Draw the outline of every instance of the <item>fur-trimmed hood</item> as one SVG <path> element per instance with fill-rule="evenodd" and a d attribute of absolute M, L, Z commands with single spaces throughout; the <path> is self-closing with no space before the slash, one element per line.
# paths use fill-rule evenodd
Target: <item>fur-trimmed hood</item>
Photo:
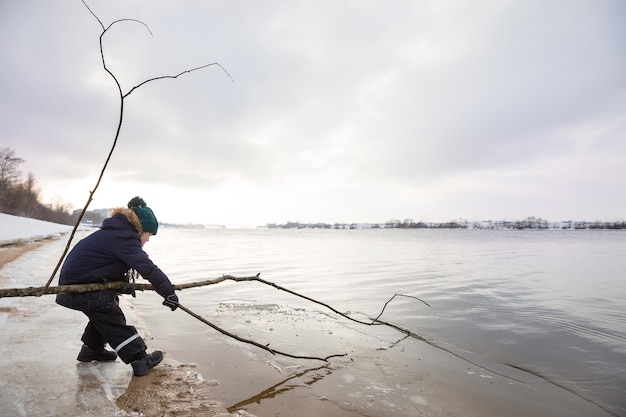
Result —
<path fill-rule="evenodd" d="M 142 248 L 140 234 L 144 232 L 139 218 L 131 208 L 117 208 L 111 211 L 111 216 L 105 219 L 100 229 L 88 235 L 77 243 L 67 256 L 60 271 L 59 280 L 60 285 L 65 285 L 122 281 L 128 282 L 127 270 L 133 269 L 150 282 L 159 294 L 164 297 L 174 293 L 174 287 L 169 279 L 150 259 Z M 116 306 L 115 291 L 108 290 L 77 294 L 58 294 L 56 303 L 79 310 L 108 311 Z"/>
<path fill-rule="evenodd" d="M 111 217 L 117 214 L 120 214 L 124 215 L 137 231 L 141 235 L 143 232 L 143 228 L 140 221 L 138 217 L 132 209 L 120 207 L 119 208 L 115 208 L 111 211 L 110 216 Z"/>

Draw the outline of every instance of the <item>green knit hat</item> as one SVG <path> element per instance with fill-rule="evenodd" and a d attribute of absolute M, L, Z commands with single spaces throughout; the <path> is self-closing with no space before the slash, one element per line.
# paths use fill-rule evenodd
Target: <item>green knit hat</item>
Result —
<path fill-rule="evenodd" d="M 152 233 L 153 235 L 157 235 L 158 226 L 158 222 L 152 210 L 147 206 L 145 202 L 142 198 L 137 196 L 132 199 L 128 202 L 128 207 L 136 214 L 139 219 L 142 226 L 144 232 Z"/>

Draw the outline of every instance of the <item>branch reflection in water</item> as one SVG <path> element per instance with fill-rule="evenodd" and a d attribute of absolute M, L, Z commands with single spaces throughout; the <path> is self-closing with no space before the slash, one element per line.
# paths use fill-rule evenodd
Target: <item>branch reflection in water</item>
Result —
<path fill-rule="evenodd" d="M 263 400 L 270 399 L 282 394 L 298 388 L 308 387 L 321 380 L 332 373 L 332 369 L 330 368 L 330 364 L 326 364 L 326 365 L 306 370 L 295 374 L 249 398 L 239 402 L 227 408 L 227 412 L 232 413 L 242 409 L 246 406 L 252 404 L 260 404 Z M 305 377 L 308 376 L 307 380 L 297 382 L 289 384 L 287 383 L 293 380 Z"/>

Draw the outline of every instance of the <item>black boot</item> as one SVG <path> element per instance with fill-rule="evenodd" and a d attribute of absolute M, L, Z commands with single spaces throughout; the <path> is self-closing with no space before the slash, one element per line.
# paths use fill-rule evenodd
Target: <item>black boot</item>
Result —
<path fill-rule="evenodd" d="M 117 358 L 117 354 L 111 351 L 107 351 L 104 347 L 96 348 L 92 348 L 84 344 L 77 358 L 78 361 L 83 362 L 99 361 L 104 362 L 113 361 Z"/>
<path fill-rule="evenodd" d="M 163 355 L 161 351 L 155 351 L 150 354 L 146 354 L 141 358 L 132 362 L 131 364 L 133 368 L 134 374 L 136 376 L 143 376 L 147 374 L 149 370 L 159 364 L 163 359 Z"/>

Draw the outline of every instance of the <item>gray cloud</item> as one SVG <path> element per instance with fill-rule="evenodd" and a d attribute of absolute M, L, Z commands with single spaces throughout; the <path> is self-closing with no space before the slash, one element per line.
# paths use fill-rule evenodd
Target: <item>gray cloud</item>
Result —
<path fill-rule="evenodd" d="M 134 18 L 146 23 L 154 36 L 136 22 L 118 22 L 104 38 L 107 61 L 126 91 L 144 80 L 218 61 L 234 77 L 234 83 L 217 67 L 147 84 L 127 97 L 120 140 L 108 171 L 106 198 L 130 186 L 183 190 L 198 199 L 226 198 L 257 204 L 254 210 L 217 213 L 208 222 L 324 221 L 344 220 L 383 221 L 390 217 L 453 217 L 458 215 L 514 217 L 528 215 L 622 217 L 626 204 L 622 177 L 607 178 L 605 166 L 623 167 L 626 151 L 622 138 L 626 99 L 626 31 L 620 19 L 626 10 L 621 1 L 480 3 L 423 1 L 382 4 L 378 2 L 229 2 L 225 4 L 188 0 L 176 5 L 113 1 L 88 2 L 106 26 L 115 19 Z M 6 1 L 0 14 L 0 54 L 4 75 L 0 81 L 0 122 L 3 145 L 14 148 L 41 183 L 47 195 L 60 195 L 82 206 L 81 196 L 68 195 L 67 184 L 94 181 L 114 137 L 119 108 L 114 82 L 102 69 L 98 48 L 99 25 L 80 2 L 57 4 Z M 603 209 L 586 201 L 590 193 Z M 587 176 L 581 178 L 579 165 L 585 164 Z M 530 212 L 533 194 L 537 210 Z"/>

